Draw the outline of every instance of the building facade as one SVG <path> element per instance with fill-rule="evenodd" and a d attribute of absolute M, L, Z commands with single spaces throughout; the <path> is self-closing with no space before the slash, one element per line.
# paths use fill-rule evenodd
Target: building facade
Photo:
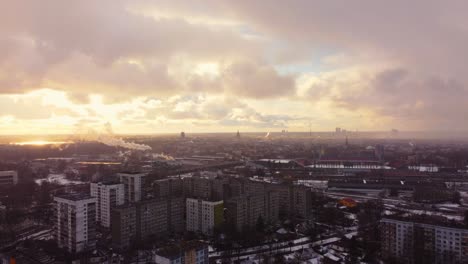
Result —
<path fill-rule="evenodd" d="M 215 227 L 219 226 L 223 220 L 223 214 L 224 208 L 223 201 L 208 201 L 199 199 L 187 198 L 186 203 L 186 227 L 187 231 L 199 232 L 208 235 L 212 235 Z"/>
<path fill-rule="evenodd" d="M 96 198 L 80 194 L 67 194 L 69 195 L 58 196 L 54 197 L 55 209 L 56 210 L 54 231 L 55 237 L 58 247 L 66 250 L 71 253 L 77 253 L 93 249 L 96 241 Z"/>
<path fill-rule="evenodd" d="M 277 191 L 278 195 L 279 214 L 285 217 L 292 217 L 302 219 L 308 219 L 312 217 L 312 191 L 309 187 L 294 185 L 275 184 L 270 186 L 270 190 Z"/>
<path fill-rule="evenodd" d="M 169 232 L 173 234 L 179 234 L 184 232 L 185 230 L 185 218 L 184 220 L 186 205 L 185 198 L 181 197 L 172 197 L 167 199 L 167 204 L 168 202 L 167 208 L 168 224 Z"/>
<path fill-rule="evenodd" d="M 385 218 L 381 220 L 381 226 L 380 230 L 382 243 L 381 242 L 382 257 L 385 259 L 394 259 L 403 263 L 463 263 L 468 257 L 468 229 L 459 227 L 453 227 L 401 219 Z"/>
<path fill-rule="evenodd" d="M 112 236 L 114 246 L 123 249 L 128 248 L 131 243 L 138 242 L 143 242 L 152 239 L 157 239 L 162 237 L 166 237 L 171 233 L 182 233 L 185 231 L 184 216 L 185 200 L 181 197 L 179 198 L 159 198 L 146 200 L 135 203 L 122 205 L 112 210 L 111 224 Z"/>
<path fill-rule="evenodd" d="M 15 185 L 18 183 L 18 176 L 16 171 L 0 171 L 0 187 L 3 187 Z"/>
<path fill-rule="evenodd" d="M 110 227 L 111 219 L 111 210 L 117 206 L 124 204 L 125 200 L 124 184 L 118 183 L 90 183 L 91 196 L 96 198 L 97 202 L 96 213 L 96 221 L 101 225 L 108 228 Z"/>
<path fill-rule="evenodd" d="M 137 212 L 137 236 L 136 236 L 139 241 L 144 241 L 151 238 L 156 238 L 162 236 L 166 236 L 168 233 L 168 221 L 167 206 L 168 204 L 166 199 L 152 199 L 148 200 L 142 201 L 136 204 Z"/>
<path fill-rule="evenodd" d="M 157 180 L 153 182 L 153 189 L 155 197 L 169 197 L 182 196 L 183 192 L 183 180 L 181 179 L 176 178 L 172 179 L 173 178 L 169 179 L 165 179 Z"/>
<path fill-rule="evenodd" d="M 129 248 L 131 244 L 137 242 L 137 209 L 135 205 L 126 204 L 112 209 L 111 214 L 111 225 L 112 243 L 113 247 L 120 249 L 125 249 Z"/>
<path fill-rule="evenodd" d="M 277 222 L 279 217 L 279 194 L 274 191 L 267 191 L 267 192 L 237 197 L 232 198 L 226 201 L 227 219 L 235 228 L 237 231 L 241 231 L 247 228 L 255 228 L 260 218 L 265 223 L 269 223 L 273 224 Z"/>
<path fill-rule="evenodd" d="M 127 172 L 129 173 L 118 173 L 117 175 L 121 183 L 124 184 L 125 201 L 128 202 L 137 202 L 141 200 L 144 196 L 143 190 L 144 180 L 147 174 L 145 173 L 133 173 Z"/>

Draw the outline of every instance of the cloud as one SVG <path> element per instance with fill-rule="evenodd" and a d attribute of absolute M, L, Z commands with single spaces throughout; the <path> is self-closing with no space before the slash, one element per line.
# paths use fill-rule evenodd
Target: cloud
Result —
<path fill-rule="evenodd" d="M 178 79 L 170 73 L 175 59 L 182 57 L 193 63 L 201 61 L 235 61 L 241 58 L 259 58 L 261 44 L 252 39 L 246 39 L 237 32 L 230 29 L 191 24 L 182 19 L 176 18 L 157 19 L 132 12 L 128 8 L 130 1 L 82 1 L 70 3 L 54 0 L 48 0 L 40 2 L 21 0 L 6 3 L 0 12 L 0 29 L 2 30 L 0 56 L 0 92 L 7 93 L 25 92 L 45 87 L 70 91 L 72 99 L 84 99 L 74 96 L 79 92 L 100 93 L 109 97 L 113 100 L 120 100 L 130 94 L 137 95 L 161 95 L 174 94 L 188 89 L 213 90 L 208 81 L 199 76 L 198 82 L 191 76 L 183 76 L 192 80 L 191 85 L 187 86 L 187 81 Z M 259 66 L 255 71 L 262 72 L 265 66 Z M 242 87 L 229 87 L 232 92 Z"/>
<path fill-rule="evenodd" d="M 468 40 L 468 19 L 465 14 L 468 4 L 462 1 L 389 1 L 384 3 L 367 0 L 357 2 L 296 0 L 271 2 L 262 0 L 255 1 L 209 0 L 200 1 L 164 0 L 88 0 L 68 2 L 57 0 L 34 1 L 30 0 L 0 1 L 0 99 L 3 103 L 1 119 L 3 127 L 16 122 L 17 127 L 29 120 L 51 124 L 54 120 L 68 125 L 81 119 L 112 122 L 117 129 L 131 123 L 140 131 L 146 126 L 148 131 L 165 125 L 164 129 L 178 129 L 184 121 L 196 127 L 209 126 L 224 130 L 236 126 L 256 128 L 289 126 L 308 115 L 319 116 L 317 127 L 333 127 L 333 123 L 346 123 L 350 120 L 370 129 L 373 125 L 409 128 L 435 128 L 439 127 L 468 128 L 464 121 L 468 111 L 466 104 L 468 81 L 464 56 Z M 56 96 L 56 104 L 44 99 L 44 88 Z M 257 107 L 275 100 L 283 104 Z M 277 107 L 285 110 L 279 114 Z"/>
<path fill-rule="evenodd" d="M 322 99 L 330 102 L 337 108 L 347 109 L 351 111 L 357 111 L 365 109 L 374 112 L 379 116 L 391 119 L 398 125 L 414 129 L 426 128 L 431 129 L 439 129 L 448 125 L 455 129 L 465 129 L 466 125 L 456 120 L 462 120 L 468 113 L 468 109 L 464 103 L 468 98 L 468 91 L 462 84 L 455 80 L 445 79 L 435 76 L 430 77 L 425 75 L 421 75 L 402 68 L 391 68 L 379 70 L 349 70 L 348 72 L 358 71 L 353 74 L 344 75 L 339 71 L 311 77 L 308 88 L 301 91 L 306 98 L 311 98 L 319 94 Z"/>

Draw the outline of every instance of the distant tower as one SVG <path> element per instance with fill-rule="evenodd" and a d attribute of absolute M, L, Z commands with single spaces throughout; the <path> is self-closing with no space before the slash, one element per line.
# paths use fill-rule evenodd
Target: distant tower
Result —
<path fill-rule="evenodd" d="M 185 133 L 183 130 L 180 134 L 181 139 L 182 138 L 185 138 Z"/>
<path fill-rule="evenodd" d="M 238 129 L 236 136 L 238 138 L 240 138 L 240 133 Z"/>
<path fill-rule="evenodd" d="M 348 147 L 349 145 L 348 136 L 346 136 L 345 142 L 345 146 Z"/>

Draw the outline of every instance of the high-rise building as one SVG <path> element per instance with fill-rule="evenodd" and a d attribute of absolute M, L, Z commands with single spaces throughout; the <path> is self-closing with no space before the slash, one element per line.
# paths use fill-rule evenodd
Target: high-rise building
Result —
<path fill-rule="evenodd" d="M 152 199 L 143 201 L 136 204 L 137 210 L 137 239 L 140 241 L 144 241 L 152 237 L 156 238 L 162 236 L 166 236 L 168 233 L 168 222 L 167 199 Z"/>
<path fill-rule="evenodd" d="M 272 185 L 268 188 L 277 192 L 278 192 L 279 206 L 279 214 L 286 217 L 293 217 L 303 219 L 309 219 L 312 215 L 312 190 L 309 188 L 304 186 L 288 185 Z"/>
<path fill-rule="evenodd" d="M 167 209 L 168 224 L 169 232 L 172 233 L 183 233 L 185 230 L 185 220 L 184 222 L 185 211 L 186 205 L 185 198 L 181 197 L 172 197 L 167 199 L 167 204 L 168 202 Z"/>
<path fill-rule="evenodd" d="M 224 210 L 223 201 L 211 201 L 203 200 L 199 199 L 187 198 L 186 203 L 186 228 L 188 231 L 199 232 L 208 235 L 212 235 L 214 228 L 218 226 L 222 223 Z"/>
<path fill-rule="evenodd" d="M 181 196 L 183 193 L 183 180 L 178 178 L 168 178 L 170 179 L 165 179 L 157 180 L 153 182 L 153 190 L 155 197 L 172 197 Z"/>
<path fill-rule="evenodd" d="M 224 196 L 225 196 L 228 198 L 236 197 L 240 196 L 244 194 L 244 179 L 240 178 L 239 179 L 235 178 L 230 180 L 228 185 L 227 192 Z"/>
<path fill-rule="evenodd" d="M 233 226 L 236 230 L 240 232 L 241 231 L 245 228 L 249 226 L 247 226 L 248 212 L 248 200 L 244 197 L 233 197 L 225 202 L 225 206 L 227 211 L 227 218 L 228 224 Z"/>
<path fill-rule="evenodd" d="M 245 181 L 244 184 L 244 193 L 248 195 L 260 194 L 264 193 L 266 188 L 267 184 L 263 182 L 251 181 Z"/>
<path fill-rule="evenodd" d="M 236 197 L 227 200 L 225 205 L 227 212 L 227 221 L 235 227 L 237 231 L 241 231 L 246 228 L 254 228 L 257 224 L 260 218 L 261 218 L 264 223 L 273 223 L 277 222 L 279 213 L 279 197 L 277 192 L 272 191 Z"/>
<path fill-rule="evenodd" d="M 185 200 L 181 197 L 164 197 L 162 198 L 150 199 L 117 207 L 112 212 L 111 223 L 112 237 L 114 246 L 120 248 L 128 248 L 131 242 L 141 241 L 145 241 L 149 239 L 157 239 L 166 236 L 171 233 L 182 233 L 185 229 L 184 218 Z"/>
<path fill-rule="evenodd" d="M 5 186 L 9 186 L 16 185 L 18 182 L 18 176 L 16 171 L 0 171 L 0 187 Z"/>
<path fill-rule="evenodd" d="M 144 173 L 135 173 L 127 172 L 125 173 L 118 173 L 117 175 L 119 178 L 121 183 L 125 184 L 124 185 L 125 198 L 126 202 L 135 202 L 139 201 L 144 197 L 143 188 L 145 176 L 148 174 Z"/>
<path fill-rule="evenodd" d="M 265 216 L 264 220 L 268 222 L 269 223 L 273 224 L 277 222 L 279 218 L 279 193 L 275 191 L 267 191 L 265 194 Z"/>
<path fill-rule="evenodd" d="M 104 227 L 110 227 L 111 219 L 111 210 L 117 206 L 124 204 L 125 200 L 124 188 L 124 184 L 118 183 L 90 183 L 91 197 L 96 197 L 97 201 L 96 214 L 96 221 Z"/>
<path fill-rule="evenodd" d="M 212 199 L 213 195 L 213 179 L 204 178 L 196 177 L 192 177 L 188 178 L 185 178 L 183 182 L 184 193 L 185 197 L 194 198 L 198 198 L 206 200 L 208 200 Z"/>
<path fill-rule="evenodd" d="M 265 206 L 265 195 L 262 193 L 254 195 L 250 195 L 246 197 L 247 201 L 247 225 L 250 227 L 255 227 L 260 217 L 264 222 L 266 217 L 265 211 L 266 207 Z"/>
<path fill-rule="evenodd" d="M 212 189 L 213 182 L 211 179 L 201 178 L 193 178 L 193 197 L 208 200 L 212 198 L 212 193 L 213 187 Z"/>
<path fill-rule="evenodd" d="M 385 259 L 393 259 L 401 263 L 463 263 L 468 257 L 468 229 L 460 225 L 455 225 L 449 222 L 438 222 L 432 217 L 403 218 L 395 217 L 390 218 L 385 218 L 381 220 L 380 230 L 381 234 L 381 245 L 382 257 Z"/>
<path fill-rule="evenodd" d="M 56 212 L 54 229 L 56 242 L 59 248 L 63 248 L 71 253 L 76 253 L 92 249 L 94 248 L 96 240 L 96 198 L 87 195 L 79 194 L 67 194 L 69 195 L 58 196 L 54 197 L 55 207 Z"/>
<path fill-rule="evenodd" d="M 202 242 L 198 241 L 187 241 L 189 242 L 184 242 L 179 245 L 175 245 L 157 250 L 154 261 L 155 263 L 168 264 L 208 264 L 209 262 L 208 245 Z"/>
<path fill-rule="evenodd" d="M 294 186 L 293 189 L 292 196 L 293 194 L 292 201 L 293 206 L 292 209 L 292 213 L 294 217 L 304 219 L 309 219 L 312 215 L 312 192 L 310 188 L 303 186 Z"/>
<path fill-rule="evenodd" d="M 129 247 L 133 243 L 137 242 L 137 207 L 133 204 L 126 204 L 112 209 L 111 214 L 111 223 L 112 245 L 115 247 L 121 249 L 125 249 Z"/>

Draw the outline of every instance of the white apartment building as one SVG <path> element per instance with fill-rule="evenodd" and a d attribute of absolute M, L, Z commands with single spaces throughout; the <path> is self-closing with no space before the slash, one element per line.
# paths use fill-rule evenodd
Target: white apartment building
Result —
<path fill-rule="evenodd" d="M 18 176 L 16 171 L 0 171 L 0 187 L 4 186 L 8 186 L 15 185 L 18 183 Z"/>
<path fill-rule="evenodd" d="M 68 194 L 54 197 L 56 211 L 55 222 L 55 237 L 58 247 L 66 249 L 69 253 L 76 253 L 93 249 L 95 245 L 96 235 L 96 198 L 81 194 Z"/>
<path fill-rule="evenodd" d="M 91 196 L 96 197 L 97 201 L 96 210 L 96 220 L 101 226 L 109 228 L 111 221 L 111 210 L 117 206 L 124 204 L 125 200 L 124 184 L 120 183 L 98 183 L 90 183 Z"/>
<path fill-rule="evenodd" d="M 147 174 L 145 173 L 118 173 L 117 176 L 118 176 L 121 183 L 124 184 L 125 201 L 128 202 L 136 202 L 141 200 L 143 196 L 142 189 L 143 183 L 144 185 L 144 180 Z"/>
<path fill-rule="evenodd" d="M 186 226 L 188 231 L 199 232 L 208 235 L 212 235 L 215 227 L 219 225 L 222 221 L 224 208 L 223 201 L 207 201 L 199 199 L 187 198 L 186 203 L 186 214 L 187 212 Z"/>
<path fill-rule="evenodd" d="M 420 253 L 423 251 L 427 261 L 435 263 L 450 263 L 468 259 L 468 229 L 457 226 L 445 226 L 428 223 L 417 222 L 395 219 L 387 219 L 385 218 L 381 220 L 382 251 L 383 257 L 395 257 L 412 263 L 416 258 L 420 258 Z"/>

